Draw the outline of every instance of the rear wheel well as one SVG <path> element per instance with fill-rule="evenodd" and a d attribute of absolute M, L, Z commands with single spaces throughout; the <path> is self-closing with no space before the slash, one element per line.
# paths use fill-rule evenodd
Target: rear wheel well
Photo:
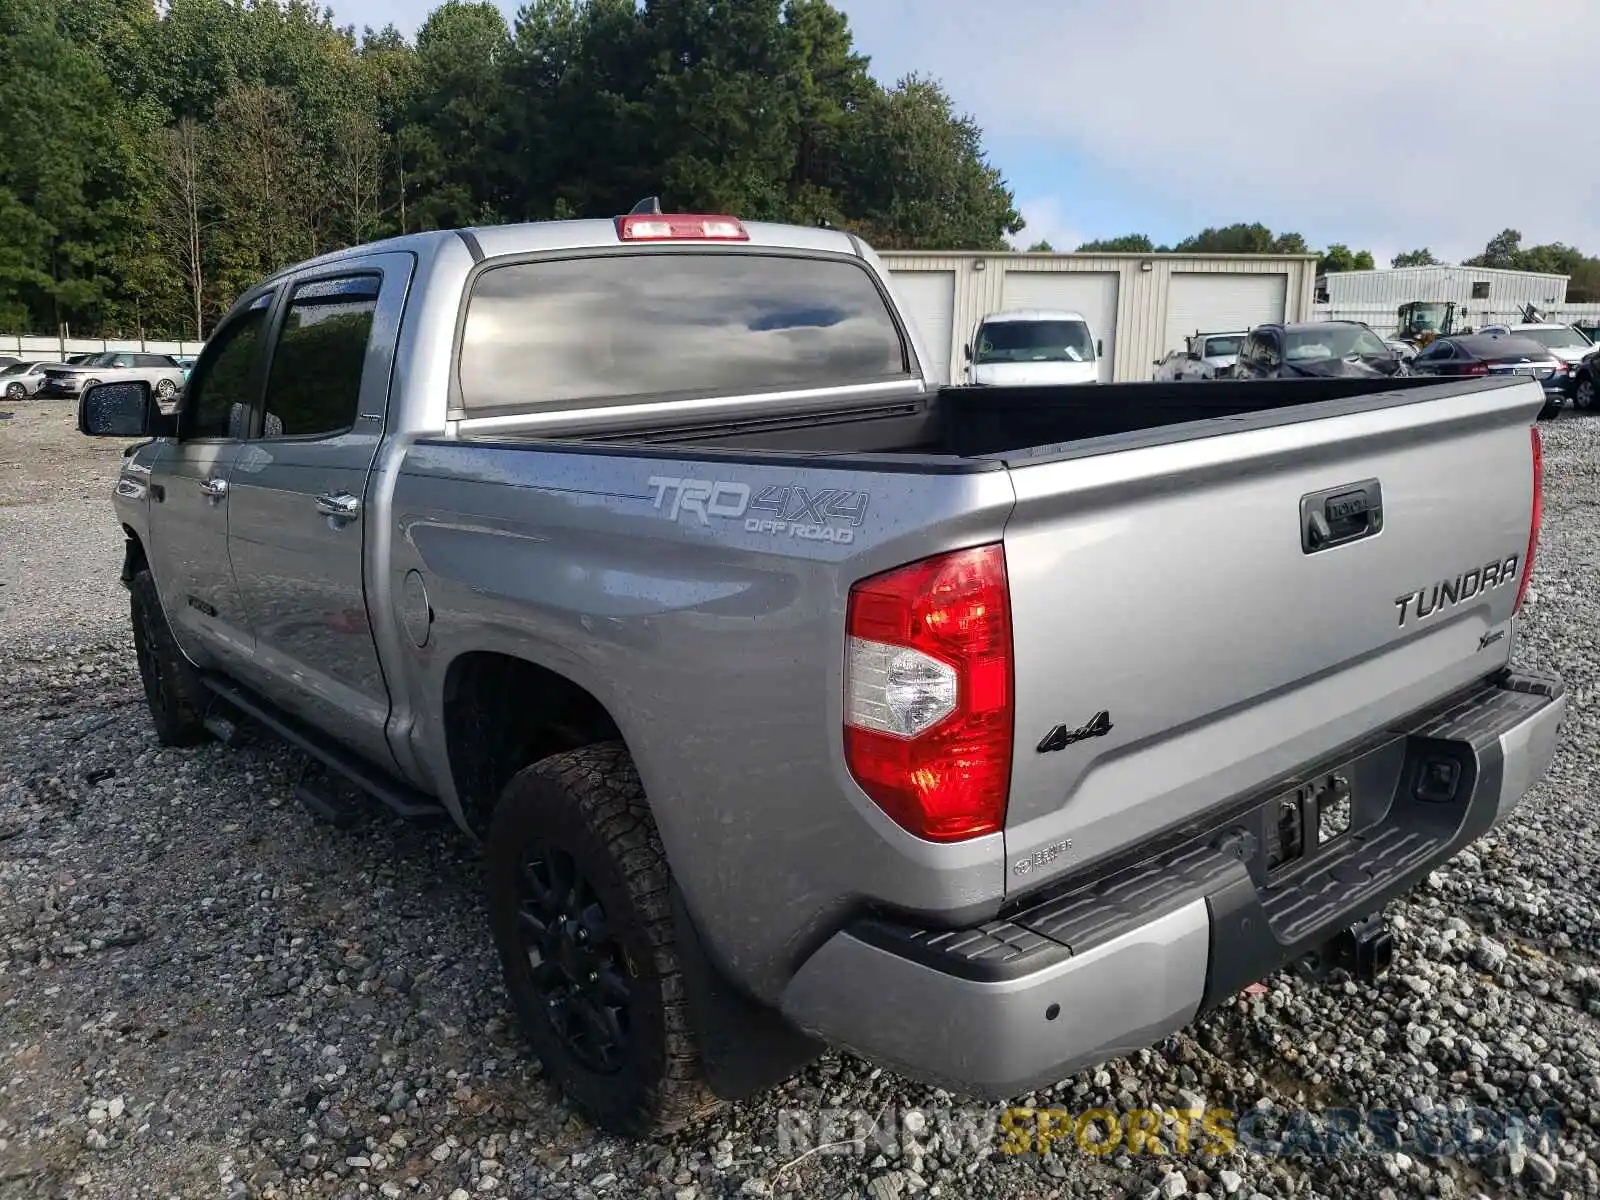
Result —
<path fill-rule="evenodd" d="M 447 673 L 444 691 L 444 726 L 451 773 L 464 818 L 480 837 L 488 832 L 495 804 L 507 783 L 519 770 L 552 754 L 603 741 L 620 740 L 621 734 L 606 708 L 586 690 L 556 672 L 515 657 L 495 652 L 472 652 L 455 659 Z"/>

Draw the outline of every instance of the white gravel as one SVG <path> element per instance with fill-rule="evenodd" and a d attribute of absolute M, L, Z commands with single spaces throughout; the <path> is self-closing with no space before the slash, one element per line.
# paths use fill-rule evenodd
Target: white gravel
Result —
<path fill-rule="evenodd" d="M 1565 417 L 1545 425 L 1546 518 L 1535 583 L 1518 652 L 1521 662 L 1562 670 L 1573 700 L 1555 767 L 1507 830 L 1477 844 L 1392 910 L 1395 970 L 1377 986 L 1311 985 L 1284 974 L 1157 1048 L 1082 1074 L 1028 1100 L 1069 1109 L 1226 1108 L 1255 1122 L 1258 1136 L 1293 1128 L 1293 1109 L 1389 1110 L 1403 1118 L 1403 1153 L 1365 1142 L 1360 1152 L 1202 1153 L 1204 1138 L 1163 1127 L 1164 1145 L 1188 1154 L 1087 1154 L 1066 1141 L 1051 1155 L 1003 1155 L 994 1136 L 976 1153 L 951 1133 L 951 1098 L 834 1054 L 781 1090 L 668 1145 L 644 1146 L 598 1135 L 568 1110 L 511 1030 L 481 910 L 476 855 L 456 834 L 379 820 L 344 833 L 314 823 L 290 795 L 298 757 L 263 736 L 237 749 L 161 750 L 152 739 L 127 642 L 117 529 L 108 518 L 110 462 L 97 460 L 95 485 L 31 505 L 0 493 L 0 985 L 0 1199 L 29 1197 L 666 1197 L 683 1200 L 728 1196 L 901 1197 L 1575 1195 L 1600 1194 L 1600 935 L 1596 688 L 1600 644 L 1600 421 Z M 1415 1138 L 1438 1108 L 1474 1108 L 1482 1139 L 1469 1153 L 1431 1154 Z M 898 1134 L 810 1154 L 794 1129 L 849 1142 L 855 1110 Z M 1551 1126 L 1505 1137 L 1495 1113 L 1558 1111 Z M 0 463 L 13 457 L 7 427 L 0 423 Z M 847 1110 L 819 1130 L 817 1107 Z M 806 1109 L 810 1126 L 780 1113 Z"/>

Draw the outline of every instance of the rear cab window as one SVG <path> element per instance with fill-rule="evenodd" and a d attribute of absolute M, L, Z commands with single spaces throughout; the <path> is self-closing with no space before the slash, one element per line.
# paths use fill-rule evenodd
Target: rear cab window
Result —
<path fill-rule="evenodd" d="M 852 260 L 762 253 L 760 252 L 635 252 L 490 265 L 474 281 L 464 317 L 458 362 L 459 408 L 467 415 L 489 415 L 654 398 L 725 396 L 850 386 L 906 377 L 910 372 L 907 347 L 887 302 L 868 269 Z"/>

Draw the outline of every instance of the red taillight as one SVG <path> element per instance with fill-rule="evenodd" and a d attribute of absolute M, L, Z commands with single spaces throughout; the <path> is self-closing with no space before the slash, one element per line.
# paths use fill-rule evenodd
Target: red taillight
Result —
<path fill-rule="evenodd" d="M 1484 376 L 1489 374 L 1489 369 L 1486 363 L 1473 363 L 1465 366 L 1461 369 L 1460 373 L 1465 375 L 1478 376 Z"/>
<path fill-rule="evenodd" d="M 748 233 L 736 217 L 718 215 L 637 214 L 618 217 L 618 235 L 622 240 L 635 241 L 696 240 L 729 241 L 749 241 Z"/>
<path fill-rule="evenodd" d="M 1514 606 L 1514 613 L 1519 612 L 1531 580 L 1539 532 L 1542 520 L 1542 444 L 1540 432 L 1536 425 L 1530 428 L 1533 483 L 1532 505 L 1529 534 L 1518 591 Z"/>
<path fill-rule="evenodd" d="M 936 556 L 856 583 L 849 594 L 845 683 L 845 757 L 852 775 L 865 792 L 899 825 L 921 838 L 946 843 L 1000 831 L 1004 827 L 1013 740 L 1012 641 L 1004 547 L 996 544 Z"/>

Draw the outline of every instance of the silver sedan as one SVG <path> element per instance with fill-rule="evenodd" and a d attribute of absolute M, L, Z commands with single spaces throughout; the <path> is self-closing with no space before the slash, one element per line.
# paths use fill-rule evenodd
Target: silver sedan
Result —
<path fill-rule="evenodd" d="M 56 366 L 60 364 L 36 361 L 20 361 L 0 369 L 0 393 L 5 399 L 14 401 L 36 395 L 45 380 L 44 369 L 48 366 Z"/>

